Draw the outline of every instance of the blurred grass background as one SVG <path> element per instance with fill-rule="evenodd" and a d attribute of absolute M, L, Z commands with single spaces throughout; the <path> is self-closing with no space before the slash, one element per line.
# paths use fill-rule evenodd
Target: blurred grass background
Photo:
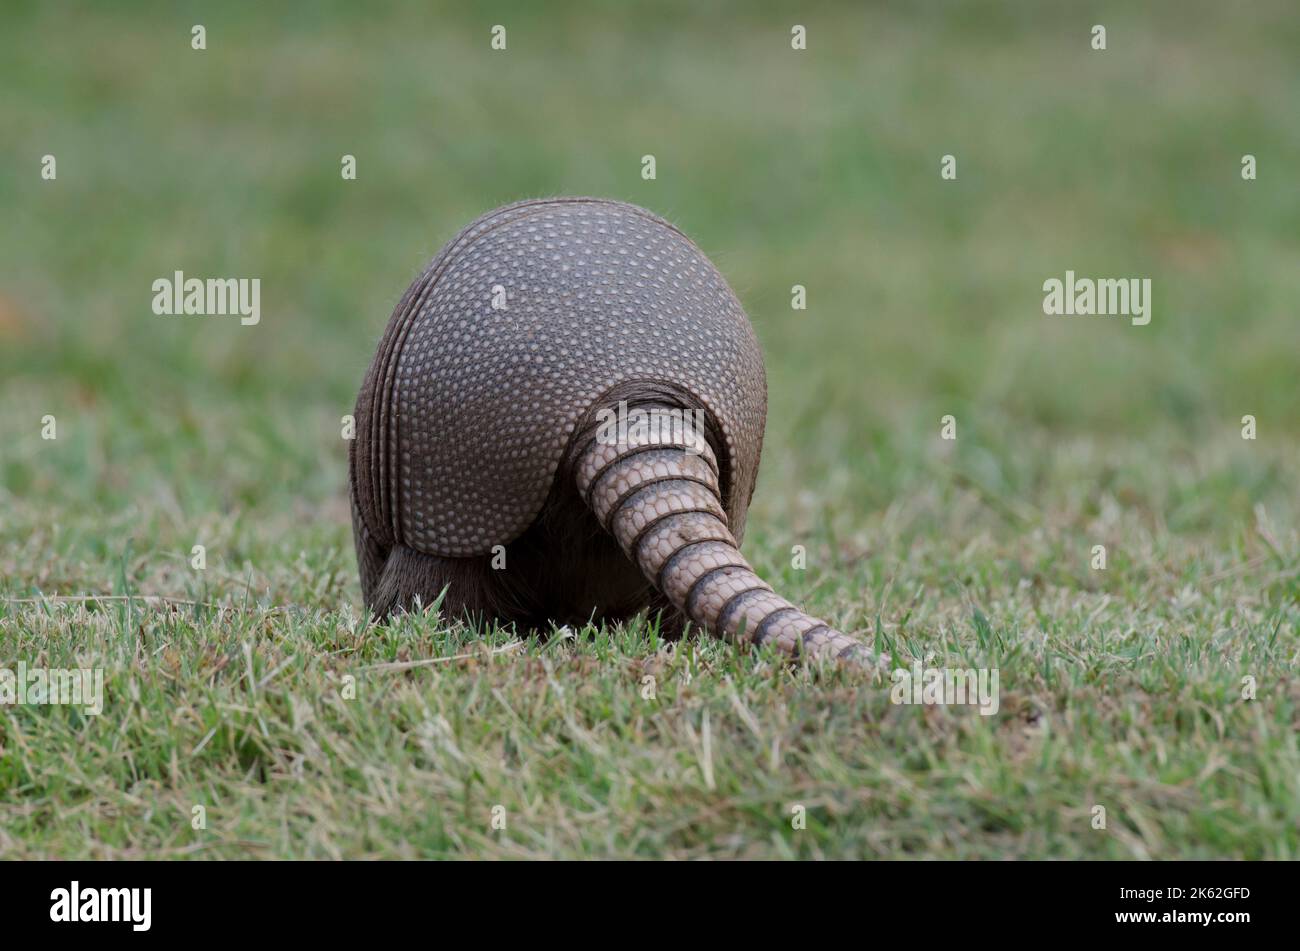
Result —
<path fill-rule="evenodd" d="M 220 10 L 23 5 L 6 13 L 3 122 L 3 374 L 6 403 L 57 413 L 102 403 L 166 429 L 221 415 L 287 445 L 276 468 L 302 478 L 293 449 L 348 408 L 391 305 L 441 242 L 483 210 L 529 195 L 585 194 L 621 197 L 665 214 L 698 240 L 740 292 L 770 356 L 774 440 L 780 448 L 799 425 L 855 448 L 946 412 L 1015 432 L 1207 438 L 1256 413 L 1266 439 L 1296 434 L 1296 300 L 1300 298 L 1300 119 L 1299 17 L 1284 3 L 1252 5 L 1251 16 L 1172 3 L 1138 12 L 1118 3 L 1070 13 L 1038 4 L 826 6 L 797 17 L 810 28 L 810 51 L 789 51 L 790 9 L 745 3 L 707 13 L 687 3 L 637 11 L 622 4 L 497 6 L 489 16 L 419 3 L 374 11 L 351 4 L 292 5 L 278 13 L 250 3 Z M 178 268 L 195 275 L 256 275 L 263 280 L 263 325 L 249 331 L 228 321 L 161 320 L 149 312 L 149 282 Z M 1081 275 L 1152 277 L 1154 322 L 1050 320 L 1041 314 L 1041 282 L 1071 269 Z M 1109 50 L 1094 53 L 1083 41 L 1093 20 L 1109 26 Z M 502 20 L 511 32 L 507 52 L 490 51 L 489 27 Z M 1260 182 L 1239 179 L 1243 152 L 1260 159 Z M 187 27 L 203 20 L 209 49 L 191 52 Z M 809 312 L 789 309 L 793 283 L 809 287 Z M 943 153 L 958 157 L 958 182 L 939 181 Z M 357 182 L 338 177 L 342 153 L 358 156 Z M 59 159 L 58 182 L 39 181 L 45 152 Z M 642 153 L 655 153 L 659 179 L 640 181 Z M 217 456 L 234 464 L 240 455 L 218 441 Z M 175 478 L 182 493 L 204 479 Z"/>
<path fill-rule="evenodd" d="M 389 310 L 411 278 L 455 229 L 487 209 L 521 197 L 576 193 L 624 198 L 667 215 L 711 253 L 750 310 L 771 362 L 772 440 L 778 450 L 807 435 L 823 461 L 842 448 L 868 454 L 904 427 L 935 427 L 941 414 L 1018 439 L 1035 432 L 1207 440 L 1255 413 L 1266 440 L 1297 433 L 1295 302 L 1300 299 L 1299 20 L 1288 3 L 1254 4 L 1246 17 L 1214 5 L 1096 5 L 1071 13 L 1037 4 L 826 6 L 796 18 L 809 28 L 810 49 L 789 50 L 790 9 L 743 3 L 706 13 L 694 5 L 501 5 L 476 14 L 428 4 L 372 8 L 326 3 L 267 10 L 256 4 L 116 9 L 49 4 L 11 7 L 3 36 L 3 124 L 0 334 L 7 427 L 37 408 L 70 421 L 96 406 L 147 425 L 104 433 L 124 471 L 100 501 L 115 503 L 152 485 L 156 468 L 125 463 L 179 445 L 171 429 L 208 432 L 223 420 L 243 432 L 249 451 L 209 438 L 166 466 L 182 499 L 205 505 L 203 472 L 250 462 L 248 503 L 276 477 L 320 479 L 312 444 L 349 406 Z M 188 275 L 262 277 L 264 322 L 250 331 L 230 321 L 163 320 L 149 312 L 150 281 L 180 268 Z M 1041 283 L 1071 268 L 1080 275 L 1152 278 L 1153 323 L 1045 319 Z M 5 485 L 36 489 L 35 475 L 8 455 Z M 1107 24 L 1110 49 L 1094 53 L 1086 40 L 1092 21 Z M 1238 163 L 1246 151 L 1259 157 L 1260 181 L 1242 182 Z M 499 20 L 509 27 L 508 51 L 489 50 L 489 28 Z M 808 312 L 790 310 L 790 285 L 808 287 Z M 58 158 L 58 182 L 39 180 L 41 155 Z M 189 25 L 207 26 L 208 50 L 190 50 Z M 958 181 L 939 180 L 942 154 L 957 156 Z M 357 155 L 358 180 L 340 180 L 339 157 Z M 641 181 L 639 158 L 656 155 L 658 180 Z"/>
<path fill-rule="evenodd" d="M 1300 235 L 1300 14 L 1280 0 L 1237 7 L 1217 3 L 967 4 L 494 4 L 487 10 L 435 4 L 5 4 L 0 24 L 0 584 L 8 595 L 135 591 L 335 608 L 360 602 L 347 520 L 345 446 L 338 433 L 392 307 L 426 260 L 467 221 L 520 197 L 584 193 L 633 201 L 668 217 L 701 245 L 740 294 L 768 355 L 771 416 L 747 551 L 785 590 L 846 625 L 924 651 L 970 637 L 971 606 L 980 605 L 1012 639 L 1032 628 L 1068 638 L 1110 621 L 1117 636 L 1160 636 L 1167 626 L 1261 643 L 1294 694 Z M 1068 270 L 1090 277 L 1151 277 L 1153 322 L 1045 318 L 1041 283 Z M 261 277 L 261 323 L 153 316 L 150 283 L 179 269 L 189 276 Z M 1280 854 L 1295 845 L 1295 802 L 1279 807 L 1275 783 L 1258 828 L 1224 839 L 1220 854 Z M 186 562 L 196 539 L 208 543 L 212 569 L 199 581 Z M 1088 570 L 1089 549 L 1100 540 L 1112 547 L 1110 571 Z M 810 546 L 807 575 L 785 568 L 793 543 Z M 1119 675 L 1102 686 L 1086 663 L 1080 677 L 1102 693 L 1134 686 Z M 958 418 L 957 443 L 937 440 L 942 415 Z M 7 619 L 9 637 L 41 627 L 21 613 Z M 808 27 L 808 51 L 790 50 L 791 24 Z M 1258 157 L 1259 181 L 1240 179 L 1242 154 Z M 808 287 L 808 311 L 790 309 L 791 284 Z M 1089 49 L 1091 24 L 1107 26 L 1108 50 Z M 190 50 L 191 24 L 207 26 L 207 51 Z M 1240 440 L 1242 415 L 1258 417 L 1259 440 Z M 42 415 L 57 416 L 59 440 L 40 440 Z M 507 26 L 508 51 L 490 50 L 490 28 Z M 341 155 L 357 156 L 357 181 L 340 179 Z M 58 180 L 40 180 L 42 155 L 57 156 Z M 657 180 L 640 179 L 641 155 L 657 156 Z M 958 180 L 940 180 L 943 154 L 956 155 Z"/>

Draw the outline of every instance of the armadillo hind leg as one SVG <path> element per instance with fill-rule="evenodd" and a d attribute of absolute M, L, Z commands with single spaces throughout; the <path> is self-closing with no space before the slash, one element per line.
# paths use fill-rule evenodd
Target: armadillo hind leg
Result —
<path fill-rule="evenodd" d="M 638 565 L 645 577 L 696 625 L 725 638 L 757 644 L 772 644 L 788 655 L 831 658 L 869 666 L 874 660 L 864 644 L 798 609 L 757 576 L 738 549 L 720 499 L 717 461 L 706 441 L 665 427 L 639 434 L 628 432 L 622 440 L 594 438 L 578 457 L 576 470 L 579 491 L 603 527 L 614 535 L 623 551 Z"/>

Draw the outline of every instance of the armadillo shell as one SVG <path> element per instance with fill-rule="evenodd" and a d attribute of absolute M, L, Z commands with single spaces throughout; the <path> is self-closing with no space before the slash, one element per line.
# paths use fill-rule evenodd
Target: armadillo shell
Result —
<path fill-rule="evenodd" d="M 617 384 L 646 380 L 673 384 L 695 397 L 725 439 L 727 516 L 739 536 L 756 477 L 766 413 L 766 386 L 761 352 L 744 310 L 721 275 L 690 239 L 659 217 L 632 205 L 586 197 L 518 202 L 492 211 L 473 222 L 444 247 L 407 291 L 391 318 L 358 398 L 356 440 L 352 448 L 353 503 L 359 530 L 385 550 L 399 544 L 433 556 L 479 556 L 511 542 L 529 527 L 543 507 L 573 433 L 599 398 Z"/>

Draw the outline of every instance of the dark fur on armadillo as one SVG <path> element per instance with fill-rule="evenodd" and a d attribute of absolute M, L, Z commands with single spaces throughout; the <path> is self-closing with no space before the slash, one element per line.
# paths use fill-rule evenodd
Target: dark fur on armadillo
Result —
<path fill-rule="evenodd" d="M 776 645 L 789 653 L 863 657 L 861 645 L 782 600 L 754 574 L 738 550 L 758 468 L 767 406 L 762 354 L 744 311 L 721 275 L 693 243 L 667 222 L 639 208 L 618 202 L 581 198 L 520 202 L 489 213 L 472 223 L 438 254 L 397 305 L 359 394 L 350 463 L 354 532 L 366 604 L 380 617 L 444 596 L 442 610 L 451 615 L 532 625 L 624 619 L 647 607 L 666 610 L 671 629 L 684 617 L 723 636 Z M 654 444 L 597 438 L 597 413 L 624 401 L 633 407 L 704 411 L 707 446 L 666 438 Z M 495 546 L 504 546 L 505 567 L 493 567 Z"/>

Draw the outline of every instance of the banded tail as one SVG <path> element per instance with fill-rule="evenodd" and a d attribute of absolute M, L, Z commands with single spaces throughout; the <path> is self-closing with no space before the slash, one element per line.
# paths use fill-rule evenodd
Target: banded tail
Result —
<path fill-rule="evenodd" d="M 693 443 L 689 434 L 650 431 L 639 438 L 630 432 L 624 441 L 616 443 L 594 439 L 580 454 L 576 466 L 578 491 L 604 527 L 657 590 L 696 625 L 726 639 L 757 644 L 773 644 L 788 655 L 806 657 L 826 657 L 856 665 L 873 666 L 875 660 L 865 644 L 808 615 L 779 595 L 751 569 L 730 530 L 720 497 L 718 465 L 715 454 L 701 433 Z"/>

